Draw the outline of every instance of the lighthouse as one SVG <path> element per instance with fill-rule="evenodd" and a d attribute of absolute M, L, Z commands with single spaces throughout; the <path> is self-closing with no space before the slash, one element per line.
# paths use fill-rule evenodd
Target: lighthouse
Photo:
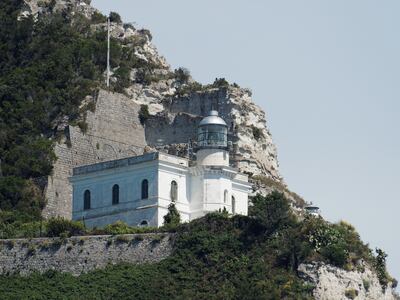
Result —
<path fill-rule="evenodd" d="M 197 164 L 200 166 L 229 166 L 228 140 L 227 139 L 228 127 L 225 121 L 219 116 L 218 111 L 212 110 L 207 117 L 204 118 L 199 124 L 197 142 Z"/>

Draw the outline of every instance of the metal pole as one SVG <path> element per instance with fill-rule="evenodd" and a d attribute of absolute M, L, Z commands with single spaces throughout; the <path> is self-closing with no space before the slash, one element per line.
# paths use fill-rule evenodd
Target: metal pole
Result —
<path fill-rule="evenodd" d="M 110 84 L 110 19 L 108 16 L 107 23 L 107 58 L 107 87 L 109 90 Z"/>

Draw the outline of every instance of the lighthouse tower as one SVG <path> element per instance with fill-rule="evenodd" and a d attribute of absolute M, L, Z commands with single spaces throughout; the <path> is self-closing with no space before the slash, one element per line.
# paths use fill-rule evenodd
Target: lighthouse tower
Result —
<path fill-rule="evenodd" d="M 228 127 L 225 121 L 221 118 L 219 116 L 217 111 L 212 110 L 207 117 L 206 117 L 200 122 L 198 130 L 197 161 L 198 166 L 229 166 L 229 157 L 227 135 Z"/>

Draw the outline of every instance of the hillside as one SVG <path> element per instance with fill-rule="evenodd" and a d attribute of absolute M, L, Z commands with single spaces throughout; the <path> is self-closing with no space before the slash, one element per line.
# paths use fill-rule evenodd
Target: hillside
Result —
<path fill-rule="evenodd" d="M 254 198 L 250 216 L 231 216 L 223 213 L 213 213 L 190 223 L 176 226 L 172 224 L 159 230 L 164 231 L 176 232 L 171 256 L 158 263 L 133 265 L 122 264 L 83 274 L 78 277 L 49 270 L 42 275 L 34 274 L 27 277 L 21 277 L 17 275 L 0 277 L 0 299 L 78 299 L 82 297 L 86 299 L 313 299 L 354 299 L 357 294 L 362 299 L 395 299 L 391 289 L 391 279 L 387 274 L 385 268 L 385 257 L 381 251 L 375 258 L 350 225 L 343 222 L 338 224 L 329 224 L 319 218 L 309 217 L 300 220 L 293 214 L 288 201 L 282 194 L 275 192 L 266 197 L 259 195 Z M 29 261 L 37 253 L 57 251 L 61 244 L 69 242 L 63 238 L 55 249 L 48 245 L 44 248 L 27 247 L 24 260 Z M 109 243 L 117 243 L 115 247 L 127 247 L 135 249 L 139 237 L 130 238 L 118 235 Z M 82 242 L 69 244 L 63 251 L 75 253 L 82 251 Z M 131 233 L 133 229 L 120 225 L 111 227 L 109 233 Z M 160 239 L 154 239 L 154 249 L 160 243 Z"/>
<path fill-rule="evenodd" d="M 46 234 L 48 223 L 42 219 L 57 216 L 71 218 L 71 187 L 67 181 L 74 166 L 137 155 L 156 150 L 183 156 L 188 156 L 188 141 L 195 139 L 197 122 L 212 108 L 219 110 L 229 127 L 229 139 L 234 143 L 230 152 L 232 165 L 250 176 L 254 185 L 252 216 L 244 217 L 215 213 L 190 223 L 161 229 L 177 233 L 171 256 L 155 264 L 112 266 L 75 277 L 54 271 L 22 277 L 18 275 L 7 276 L 2 267 L 0 281 L 0 299 L 37 299 L 62 298 L 109 299 L 113 298 L 142 299 L 294 299 L 358 297 L 368 299 L 384 298 L 395 299 L 392 290 L 396 282 L 386 272 L 384 251 L 378 250 L 374 253 L 360 239 L 354 228 L 344 222 L 333 224 L 308 216 L 302 211 L 305 201 L 286 186 L 279 172 L 277 152 L 267 125 L 265 113 L 251 100 L 251 91 L 220 78 L 208 85 L 202 85 L 191 78 L 189 71 L 183 68 L 173 70 L 152 44 L 150 31 L 122 23 L 118 13 L 111 13 L 112 28 L 111 51 L 112 82 L 110 91 L 105 87 L 106 51 L 106 17 L 90 5 L 89 0 L 3 0 L 0 4 L 0 157 L 0 238 L 31 238 Z M 29 263 L 29 255 L 40 249 L 29 248 L 23 260 Z M 8 256 L 10 245 L 1 243 L 2 251 Z M 59 232 L 61 243 L 66 232 Z M 81 231 L 85 235 L 97 233 Z"/>

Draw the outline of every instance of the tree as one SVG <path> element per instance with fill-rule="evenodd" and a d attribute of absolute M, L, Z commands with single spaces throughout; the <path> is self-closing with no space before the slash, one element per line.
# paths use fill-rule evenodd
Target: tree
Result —
<path fill-rule="evenodd" d="M 122 22 L 121 18 L 119 14 L 115 12 L 111 12 L 109 16 L 110 20 L 110 22 L 121 23 L 122 23 Z"/>
<path fill-rule="evenodd" d="M 249 209 L 249 215 L 253 216 L 260 220 L 261 224 L 266 228 L 266 233 L 269 234 L 290 224 L 294 222 L 294 217 L 292 211 L 291 213 L 289 202 L 283 194 L 277 191 L 273 191 L 273 192 L 266 196 L 265 197 L 259 194 L 256 195 L 252 200 L 253 205 Z"/>
<path fill-rule="evenodd" d="M 180 215 L 174 203 L 171 203 L 168 207 L 168 212 L 164 217 L 164 225 L 167 226 L 171 226 L 171 227 L 175 226 L 179 224 L 181 220 Z"/>

